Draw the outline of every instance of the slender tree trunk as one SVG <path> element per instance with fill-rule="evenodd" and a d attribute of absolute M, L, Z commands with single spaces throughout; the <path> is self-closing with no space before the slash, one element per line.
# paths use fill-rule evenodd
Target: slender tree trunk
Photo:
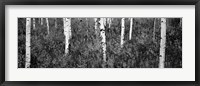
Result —
<path fill-rule="evenodd" d="M 31 39 L 31 18 L 26 18 L 26 55 L 25 64 L 25 68 L 30 68 L 31 54 L 31 43 L 30 45 Z"/>
<path fill-rule="evenodd" d="M 49 30 L 49 23 L 48 18 L 46 18 L 47 28 L 48 35 L 50 33 Z"/>
<path fill-rule="evenodd" d="M 165 54 L 166 40 L 166 18 L 161 18 L 161 35 L 160 48 L 160 54 L 159 61 L 160 59 L 159 64 L 159 68 L 164 68 L 165 58 Z"/>
<path fill-rule="evenodd" d="M 109 29 L 111 26 L 111 22 L 112 22 L 111 18 L 107 18 L 107 20 L 109 27 L 108 25 Z"/>
<path fill-rule="evenodd" d="M 39 17 L 38 20 L 39 25 L 41 21 Z"/>
<path fill-rule="evenodd" d="M 106 61 L 106 40 L 105 29 L 104 25 L 105 27 L 105 20 L 107 19 L 103 18 L 100 18 L 100 30 L 101 32 L 100 33 L 102 38 L 102 42 L 103 54 L 103 59 L 105 63 Z"/>
<path fill-rule="evenodd" d="M 112 23 L 113 19 L 114 18 L 110 18 L 110 23 L 109 28 L 111 28 Z"/>
<path fill-rule="evenodd" d="M 182 18 L 180 18 L 180 24 L 179 24 L 181 28 L 182 26 Z"/>
<path fill-rule="evenodd" d="M 155 33 L 156 29 L 156 20 L 158 19 L 154 18 L 154 22 L 153 31 L 153 42 L 155 42 L 155 35 L 156 31 Z"/>
<path fill-rule="evenodd" d="M 130 18 L 130 29 L 129 36 L 129 40 L 131 40 L 132 36 L 132 28 L 133 22 L 133 18 Z"/>
<path fill-rule="evenodd" d="M 43 25 L 43 18 L 41 18 L 41 25 Z"/>
<path fill-rule="evenodd" d="M 33 18 L 33 28 L 35 31 L 35 18 Z"/>
<path fill-rule="evenodd" d="M 88 23 L 89 19 L 87 18 L 85 18 L 85 22 L 87 27 L 89 27 L 89 21 Z"/>
<path fill-rule="evenodd" d="M 55 18 L 55 28 L 57 28 L 57 18 Z"/>
<path fill-rule="evenodd" d="M 98 23 L 98 18 L 94 18 L 95 24 L 95 32 L 97 35 L 98 30 L 97 32 L 98 29 L 98 25 L 99 21 Z"/>
<path fill-rule="evenodd" d="M 122 49 L 124 43 L 124 39 L 125 27 L 125 18 L 122 18 L 121 21 L 121 43 L 120 44 Z"/>
<path fill-rule="evenodd" d="M 102 23 L 103 21 L 104 29 L 105 27 L 107 23 L 107 22 L 106 18 L 104 18 L 100 19 L 103 20 Z"/>
<path fill-rule="evenodd" d="M 94 18 L 95 24 L 95 31 L 97 29 L 98 21 L 97 23 L 97 18 Z"/>
<path fill-rule="evenodd" d="M 69 41 L 71 34 L 71 19 L 69 18 L 63 18 L 64 29 L 65 41 L 65 55 L 67 55 L 67 54 L 69 50 L 68 51 L 69 45 Z"/>

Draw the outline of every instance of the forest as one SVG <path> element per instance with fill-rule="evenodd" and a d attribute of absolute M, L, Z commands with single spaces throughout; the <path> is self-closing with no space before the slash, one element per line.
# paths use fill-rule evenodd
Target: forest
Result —
<path fill-rule="evenodd" d="M 111 18 L 113 17 L 107 18 L 61 18 L 18 18 L 18 68 L 182 68 L 182 18 L 133 18 L 119 18 Z"/>

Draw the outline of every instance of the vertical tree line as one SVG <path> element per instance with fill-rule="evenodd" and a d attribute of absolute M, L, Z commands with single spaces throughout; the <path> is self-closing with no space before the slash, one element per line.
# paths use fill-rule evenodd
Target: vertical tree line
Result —
<path fill-rule="evenodd" d="M 129 40 L 131 40 L 132 36 L 132 28 L 133 22 L 133 18 L 130 18 L 130 29 L 129 36 Z"/>
<path fill-rule="evenodd" d="M 165 53 L 166 41 L 166 18 L 161 18 L 161 35 L 160 48 L 160 54 L 159 61 L 160 59 L 159 64 L 159 68 L 164 68 L 165 57 Z"/>
<path fill-rule="evenodd" d="M 31 60 L 31 18 L 26 18 L 26 55 L 25 64 L 25 68 L 30 68 L 31 62 L 30 64 Z"/>
<path fill-rule="evenodd" d="M 106 21 L 105 23 L 105 18 L 100 18 L 100 34 L 102 38 L 102 39 L 101 43 L 102 41 L 101 45 L 102 43 L 103 53 L 103 61 L 106 62 L 106 40 L 105 29 L 105 25 Z"/>
<path fill-rule="evenodd" d="M 46 25 L 47 23 L 46 27 L 47 25 L 47 29 L 48 35 L 50 33 L 49 30 L 49 22 L 47 17 L 46 20 Z"/>
<path fill-rule="evenodd" d="M 65 41 L 65 55 L 68 53 L 69 49 L 68 50 L 69 46 L 69 41 L 71 34 L 71 19 L 69 18 L 63 18 L 64 29 Z"/>
<path fill-rule="evenodd" d="M 121 43 L 120 44 L 122 49 L 124 43 L 124 39 L 125 27 L 125 18 L 122 18 L 121 21 Z"/>

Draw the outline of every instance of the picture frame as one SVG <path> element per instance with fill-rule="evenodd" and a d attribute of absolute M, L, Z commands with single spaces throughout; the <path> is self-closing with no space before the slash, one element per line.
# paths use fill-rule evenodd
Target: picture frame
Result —
<path fill-rule="evenodd" d="M 81 0 L 28 0 L 30 1 L 24 0 L 5 0 L 0 2 L 1 3 L 0 20 L 0 47 L 0 56 L 1 54 L 0 61 L 0 82 L 2 86 L 50 86 L 48 85 L 55 86 L 76 86 L 87 85 L 94 86 L 92 85 L 101 86 L 109 86 L 113 85 L 120 86 L 156 86 L 154 85 L 161 86 L 199 86 L 199 60 L 200 62 L 199 55 L 199 47 L 200 49 L 199 43 L 200 39 L 199 41 L 200 34 L 199 36 L 200 23 L 199 25 L 200 19 L 200 0 L 130 0 Z M 5 16 L 6 18 L 5 11 L 5 6 L 7 5 L 195 5 L 195 54 L 195 81 L 91 81 L 74 81 L 76 82 L 70 81 L 21 81 L 5 81 L 5 74 L 6 74 L 5 70 L 5 66 L 6 62 L 5 63 L 6 54 L 5 56 L 6 51 L 5 46 L 6 46 L 5 41 L 6 40 L 5 36 L 6 34 L 5 29 Z"/>

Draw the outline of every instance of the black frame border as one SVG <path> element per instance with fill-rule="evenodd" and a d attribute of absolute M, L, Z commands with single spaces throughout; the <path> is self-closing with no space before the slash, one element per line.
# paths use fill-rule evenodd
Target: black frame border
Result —
<path fill-rule="evenodd" d="M 93 85 L 100 86 L 148 86 L 200 86 L 199 84 L 200 70 L 199 65 L 200 60 L 199 53 L 198 53 L 200 48 L 199 44 L 200 32 L 200 0 L 1 0 L 0 3 L 0 85 L 5 86 L 50 86 L 48 85 L 55 86 L 82 86 L 95 86 Z M 5 6 L 7 5 L 195 5 L 195 81 L 5 81 L 5 32 Z"/>

